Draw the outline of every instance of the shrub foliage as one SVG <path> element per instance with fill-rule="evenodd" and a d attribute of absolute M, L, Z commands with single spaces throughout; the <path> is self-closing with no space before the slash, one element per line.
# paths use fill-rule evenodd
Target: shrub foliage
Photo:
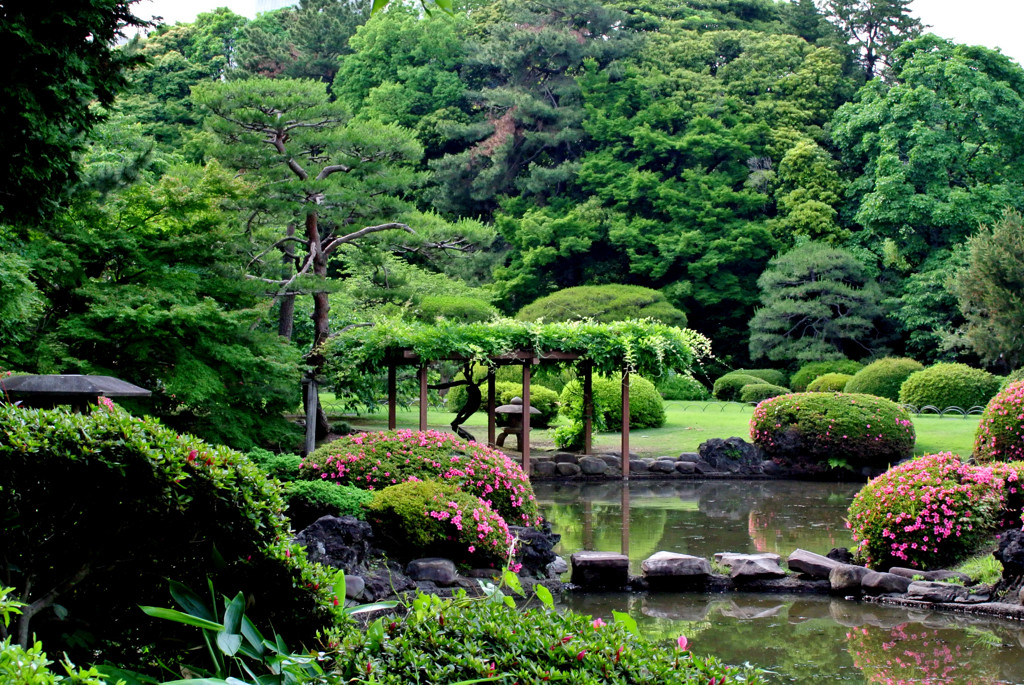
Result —
<path fill-rule="evenodd" d="M 781 386 L 764 383 L 744 385 L 740 391 L 740 400 L 743 402 L 758 402 L 789 393 L 789 389 Z"/>
<path fill-rule="evenodd" d="M 807 385 L 807 392 L 843 392 L 852 375 L 840 373 L 828 373 L 816 378 Z"/>
<path fill-rule="evenodd" d="M 662 426 L 665 421 L 664 402 L 653 383 L 645 378 L 631 374 L 629 380 L 630 428 L 649 428 Z M 611 430 L 618 430 L 622 423 L 622 377 L 619 373 L 608 377 L 593 377 L 592 389 L 595 412 L 602 412 L 601 422 Z M 568 416 L 582 416 L 582 381 L 578 379 L 568 383 L 563 389 L 560 399 L 562 413 Z"/>
<path fill-rule="evenodd" d="M 856 495 L 849 511 L 848 524 L 852 529 L 860 556 L 872 567 L 886 569 L 896 564 L 926 569 L 946 567 L 968 557 L 982 544 L 988 542 L 990 534 L 1008 513 L 1020 525 L 1019 471 L 1015 468 L 984 468 L 961 463 L 955 454 L 941 453 L 917 458 L 894 467 L 870 482 Z"/>
<path fill-rule="evenodd" d="M 301 530 L 323 516 L 353 516 L 360 519 L 366 519 L 365 507 L 373 498 L 373 494 L 369 491 L 324 480 L 318 481 L 307 481 L 302 480 L 286 483 L 282 491 L 287 504 L 287 514 L 295 530 Z"/>
<path fill-rule="evenodd" d="M 899 401 L 899 391 L 902 384 L 911 374 L 924 368 L 919 362 L 908 358 L 883 358 L 872 363 L 855 373 L 846 386 L 845 392 L 869 394 L 895 401 Z"/>
<path fill-rule="evenodd" d="M 899 403 L 912 405 L 918 408 L 930 405 L 942 409 L 953 406 L 968 409 L 975 406 L 984 406 L 999 390 L 1001 383 L 1000 379 L 989 372 L 958 363 L 939 363 L 910 375 L 899 388 Z"/>
<path fill-rule="evenodd" d="M 724 375 L 715 381 L 712 391 L 712 395 L 717 399 L 723 401 L 739 401 L 742 388 L 747 385 L 762 384 L 766 382 L 759 377 L 743 374 L 737 372 Z"/>
<path fill-rule="evenodd" d="M 686 401 L 704 401 L 711 397 L 710 393 L 703 383 L 689 375 L 684 374 L 671 373 L 657 380 L 656 388 L 665 400 Z"/>
<path fill-rule="evenodd" d="M 751 435 L 753 442 L 762 448 L 769 457 L 810 466 L 843 465 L 856 470 L 863 467 L 880 468 L 910 455 L 915 441 L 914 427 L 907 412 L 891 401 L 870 395 L 835 393 L 795 393 L 763 401 L 755 410 L 751 420 Z"/>
<path fill-rule="evenodd" d="M 807 390 L 810 382 L 819 377 L 828 373 L 838 373 L 854 375 L 865 366 L 859 362 L 847 360 L 812 362 L 801 366 L 797 372 L 792 375 L 789 385 L 795 392 L 803 392 Z"/>
<path fill-rule="evenodd" d="M 466 442 L 452 434 L 435 431 L 398 430 L 366 433 L 343 437 L 317 449 L 305 459 L 301 471 L 303 479 L 316 480 L 326 479 L 368 490 L 377 490 L 406 481 L 435 480 L 451 483 L 470 495 L 483 498 L 511 524 L 531 526 L 540 522 L 533 490 L 521 467 L 501 452 L 473 442 Z"/>
<path fill-rule="evenodd" d="M 640 286 L 619 284 L 590 285 L 567 288 L 538 299 L 522 308 L 516 316 L 518 320 L 531 321 L 541 319 L 548 321 L 565 321 L 591 319 L 600 322 L 606 322 L 650 318 L 667 325 L 685 327 L 687 323 L 686 314 L 673 306 L 661 292 Z"/>
<path fill-rule="evenodd" d="M 973 456 L 980 461 L 1017 461 L 1024 460 L 1024 381 L 1019 381 L 1009 385 L 995 396 L 987 405 L 976 433 Z"/>

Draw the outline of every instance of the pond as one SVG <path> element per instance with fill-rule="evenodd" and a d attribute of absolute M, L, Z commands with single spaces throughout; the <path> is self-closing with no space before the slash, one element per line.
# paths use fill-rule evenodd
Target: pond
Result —
<path fill-rule="evenodd" d="M 567 596 L 565 603 L 571 609 L 610 620 L 612 611 L 627 611 L 636 619 L 641 630 L 654 639 L 672 639 L 685 634 L 695 654 L 713 654 L 730 663 L 748 662 L 769 671 L 772 683 L 1024 683 L 1024 624 L 933 612 L 910 611 L 825 597 L 745 594 L 593 593 Z M 626 552 L 635 574 L 643 560 L 660 549 L 712 558 L 715 552 L 775 552 L 785 557 L 797 547 L 824 554 L 833 547 L 853 545 L 843 519 L 858 484 L 775 481 L 635 481 L 630 483 L 534 484 L 542 511 L 563 539 L 557 551 L 565 557 L 580 549 Z"/>

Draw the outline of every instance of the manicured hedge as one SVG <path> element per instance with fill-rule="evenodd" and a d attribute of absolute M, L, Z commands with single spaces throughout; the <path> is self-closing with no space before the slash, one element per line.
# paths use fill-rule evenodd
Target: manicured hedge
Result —
<path fill-rule="evenodd" d="M 652 382 L 639 376 L 630 374 L 630 428 L 641 428 L 660 427 L 665 423 L 664 401 Z M 622 377 L 618 373 L 610 377 L 594 376 L 593 381 L 593 398 L 595 411 L 601 411 L 603 424 L 610 430 L 619 430 L 622 422 Z M 570 417 L 581 415 L 579 410 L 582 404 L 582 381 L 578 379 L 567 383 L 560 396 L 561 412 Z"/>
<path fill-rule="evenodd" d="M 745 402 L 758 402 L 775 397 L 787 394 L 791 391 L 787 388 L 766 383 L 744 385 L 740 392 L 740 401 Z"/>
<path fill-rule="evenodd" d="M 365 507 L 373 498 L 373 494 L 369 491 L 324 480 L 314 481 L 299 480 L 284 484 L 283 492 L 287 505 L 287 514 L 294 530 L 299 531 L 311 524 L 322 516 L 353 516 L 360 519 L 366 519 Z"/>
<path fill-rule="evenodd" d="M 829 373 L 838 373 L 851 375 L 855 374 L 865 366 L 859 362 L 848 360 L 812 362 L 804 365 L 790 378 L 789 386 L 796 392 L 803 392 L 807 390 L 810 382 L 819 377 Z"/>
<path fill-rule="evenodd" d="M 731 373 L 723 376 L 716 380 L 713 387 L 712 394 L 716 399 L 723 401 L 740 401 L 740 393 L 743 387 L 747 385 L 758 384 L 765 384 L 764 380 L 758 377 L 735 373 Z"/>
<path fill-rule="evenodd" d="M 924 368 L 919 362 L 908 358 L 883 358 L 872 363 L 855 373 L 846 386 L 845 392 L 869 394 L 895 401 L 899 401 L 899 391 L 902 384 L 911 374 Z"/>
<path fill-rule="evenodd" d="M 660 378 L 656 384 L 657 389 L 665 400 L 690 401 L 701 401 L 709 399 L 711 395 L 707 388 L 702 383 L 691 376 L 684 374 L 671 373 L 666 376 Z"/>
<path fill-rule="evenodd" d="M 955 406 L 966 410 L 976 406 L 984 406 L 999 390 L 1002 381 L 996 376 L 985 371 L 957 363 L 941 363 L 913 373 L 901 385 L 899 396 L 900 403 L 911 405 L 919 409 L 925 406 L 933 406 L 941 410 L 946 408 Z"/>
<path fill-rule="evenodd" d="M 973 456 L 980 461 L 1017 461 L 1024 460 L 1024 381 L 1019 381 L 1011 384 L 997 394 L 987 405 L 976 433 Z"/>
<path fill-rule="evenodd" d="M 910 455 L 915 441 L 914 427 L 907 412 L 891 401 L 870 395 L 842 393 L 795 393 L 767 400 L 758 405 L 751 420 L 751 435 L 753 442 L 762 448 L 769 457 L 810 467 L 845 466 L 857 471 L 866 466 L 878 470 Z"/>
<path fill-rule="evenodd" d="M 787 375 L 782 371 L 775 369 L 738 369 L 725 375 L 741 375 L 752 376 L 760 379 L 765 383 L 785 387 L 787 387 Z"/>
<path fill-rule="evenodd" d="M 423 296 L 411 310 L 415 318 L 428 323 L 432 323 L 441 318 L 452 321 L 469 322 L 478 322 L 487 321 L 500 315 L 498 310 L 490 304 L 482 300 L 461 296 Z"/>
<path fill-rule="evenodd" d="M 892 468 L 870 482 L 856 495 L 849 511 L 848 524 L 852 529 L 859 556 L 871 567 L 885 570 L 894 565 L 927 569 L 946 568 L 968 557 L 980 546 L 989 542 L 992 532 L 1002 523 L 1009 522 L 1019 528 L 1021 499 L 1020 477 L 1024 470 L 1024 464 L 980 467 L 962 463 L 953 453 L 940 453 L 917 458 Z"/>
<path fill-rule="evenodd" d="M 852 375 L 840 373 L 827 373 L 816 378 L 809 383 L 807 387 L 807 392 L 843 392 Z"/>

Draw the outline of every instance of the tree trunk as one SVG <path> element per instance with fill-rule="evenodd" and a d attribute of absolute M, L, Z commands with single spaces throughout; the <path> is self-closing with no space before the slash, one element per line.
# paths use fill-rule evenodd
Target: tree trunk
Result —
<path fill-rule="evenodd" d="M 314 291 L 313 296 L 314 307 L 312 315 L 314 330 L 312 350 L 308 358 L 313 376 L 319 378 L 323 369 L 324 359 L 319 347 L 329 338 L 329 300 L 327 291 Z M 305 224 L 307 241 L 312 259 L 312 270 L 314 275 L 322 280 L 327 278 L 327 256 L 322 247 L 318 223 L 318 212 L 310 211 L 306 216 Z M 326 413 L 318 402 L 316 432 L 318 440 L 326 438 L 329 428 Z"/>

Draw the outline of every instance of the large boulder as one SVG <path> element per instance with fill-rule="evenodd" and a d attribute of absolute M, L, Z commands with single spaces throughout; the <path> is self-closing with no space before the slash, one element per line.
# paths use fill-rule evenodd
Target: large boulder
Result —
<path fill-rule="evenodd" d="M 1007 579 L 1017 578 L 1024 575 L 1024 531 L 1018 530 L 1012 530 L 1003 534 L 1000 538 L 998 550 L 993 555 L 1003 564 L 1003 577 Z"/>
<path fill-rule="evenodd" d="M 873 571 L 864 576 L 861 582 L 861 586 L 865 594 L 872 595 L 888 594 L 897 593 L 901 594 L 907 592 L 912 580 L 896 574 Z"/>
<path fill-rule="evenodd" d="M 760 469 L 760 465 L 766 458 L 764 452 L 758 447 L 739 437 L 731 437 L 726 439 L 713 438 L 701 443 L 698 449 L 701 459 L 721 471 L 737 472 L 742 471 L 755 471 Z"/>
<path fill-rule="evenodd" d="M 861 594 L 863 590 L 862 585 L 864 578 L 872 572 L 865 567 L 847 564 L 840 564 L 830 571 L 829 580 L 832 591 L 837 594 L 846 595 L 857 595 Z"/>
<path fill-rule="evenodd" d="M 371 525 L 352 516 L 323 516 L 298 534 L 295 539 L 296 543 L 306 548 L 308 558 L 314 562 L 350 571 L 360 567 L 370 553 L 370 541 L 373 536 Z"/>
<path fill-rule="evenodd" d="M 731 567 L 730 578 L 739 583 L 754 580 L 758 580 L 774 578 L 784 578 L 788 574 L 780 565 L 778 559 L 751 557 L 736 559 Z"/>
<path fill-rule="evenodd" d="M 797 549 L 787 558 L 787 564 L 792 571 L 817 579 L 828 579 L 832 569 L 840 566 L 841 562 L 801 549 Z"/>
<path fill-rule="evenodd" d="M 406 568 L 406 573 L 412 580 L 420 582 L 428 581 L 440 586 L 449 586 L 455 583 L 458 575 L 454 563 L 448 559 L 431 557 L 418 559 L 411 561 Z"/>
<path fill-rule="evenodd" d="M 523 574 L 546 578 L 548 566 L 558 558 L 552 549 L 560 540 L 561 536 L 551 532 L 550 524 L 545 522 L 542 528 L 537 528 L 514 526 L 509 526 L 510 533 L 518 538 L 520 542 L 516 558 L 521 562 Z"/>

